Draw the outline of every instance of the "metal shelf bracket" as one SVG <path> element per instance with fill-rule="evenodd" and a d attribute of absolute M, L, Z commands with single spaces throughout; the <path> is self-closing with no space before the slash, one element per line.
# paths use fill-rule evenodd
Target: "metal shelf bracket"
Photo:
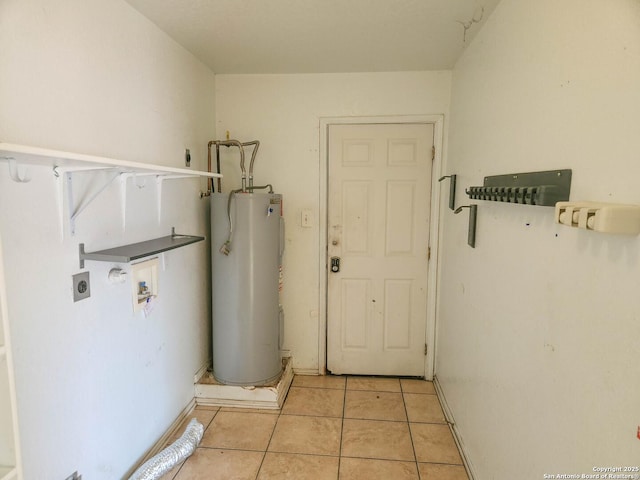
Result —
<path fill-rule="evenodd" d="M 448 178 L 450 179 L 449 198 L 449 207 L 451 210 L 455 210 L 455 201 L 456 183 L 456 179 L 458 177 L 454 174 L 451 175 L 443 176 L 439 178 L 438 182 L 442 182 L 444 179 Z"/>
<path fill-rule="evenodd" d="M 458 207 L 454 212 L 454 214 L 458 214 L 464 209 L 469 207 L 469 215 L 468 238 L 468 245 L 475 249 L 476 226 L 477 212 L 477 204 L 469 204 L 471 205 L 462 206 Z"/>

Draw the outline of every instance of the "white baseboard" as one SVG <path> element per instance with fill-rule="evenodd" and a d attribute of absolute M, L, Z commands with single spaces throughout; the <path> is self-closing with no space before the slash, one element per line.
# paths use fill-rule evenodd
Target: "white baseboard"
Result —
<path fill-rule="evenodd" d="M 202 365 L 198 371 L 194 374 L 194 384 L 196 384 L 203 376 L 208 370 L 211 364 L 212 359 L 208 359 L 206 363 Z"/>
<path fill-rule="evenodd" d="M 128 478 L 142 465 L 148 460 L 164 449 L 168 442 L 174 435 L 183 422 L 190 414 L 196 406 L 195 398 L 193 398 L 181 412 L 171 425 L 162 436 L 147 452 L 144 456 L 123 478 Z"/>
<path fill-rule="evenodd" d="M 295 368 L 293 370 L 295 375 L 305 375 L 316 376 L 320 375 L 319 371 L 320 370 L 316 369 Z"/>
<path fill-rule="evenodd" d="M 475 472 L 472 463 L 466 454 L 462 438 L 458 430 L 451 410 L 446 400 L 446 398 L 438 380 L 437 375 L 434 375 L 433 382 L 436 392 L 438 398 L 442 407 L 445 418 L 451 431 L 465 467 L 469 480 L 476 480 Z"/>

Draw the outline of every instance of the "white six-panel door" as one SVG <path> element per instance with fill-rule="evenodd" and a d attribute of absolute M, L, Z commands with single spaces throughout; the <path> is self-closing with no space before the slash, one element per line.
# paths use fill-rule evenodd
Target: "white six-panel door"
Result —
<path fill-rule="evenodd" d="M 425 372 L 425 347 L 428 247 L 433 135 L 433 124 L 354 124 L 329 126 L 328 226 L 327 345 L 327 368 L 333 374 L 397 375 L 423 376 Z M 340 272 L 332 272 L 331 258 L 339 258 Z"/>

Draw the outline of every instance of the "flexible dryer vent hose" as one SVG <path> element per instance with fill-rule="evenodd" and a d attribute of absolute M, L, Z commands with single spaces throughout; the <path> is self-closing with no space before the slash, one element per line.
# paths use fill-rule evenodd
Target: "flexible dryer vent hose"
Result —
<path fill-rule="evenodd" d="M 187 458 L 193 453 L 203 437 L 204 427 L 197 419 L 193 418 L 189 423 L 181 437 L 172 444 L 147 461 L 135 471 L 129 480 L 157 480 L 170 471 L 175 466 Z"/>

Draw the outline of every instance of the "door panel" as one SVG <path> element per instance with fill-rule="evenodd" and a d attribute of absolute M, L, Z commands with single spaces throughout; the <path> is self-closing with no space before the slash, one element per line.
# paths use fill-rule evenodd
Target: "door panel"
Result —
<path fill-rule="evenodd" d="M 386 256 L 401 255 L 415 255 L 414 246 L 415 210 L 416 182 L 412 181 L 394 181 L 387 184 L 386 219 Z"/>
<path fill-rule="evenodd" d="M 371 229 L 370 213 L 369 209 L 372 202 L 372 187 L 371 182 L 351 181 L 344 181 L 342 189 L 342 196 L 343 200 L 342 211 L 342 217 L 344 220 L 343 240 L 344 244 L 343 252 L 353 255 L 365 255 L 369 256 L 371 253 L 370 249 Z"/>
<path fill-rule="evenodd" d="M 411 346 L 411 327 L 410 320 L 412 316 L 411 308 L 412 302 L 411 298 L 413 289 L 413 281 L 410 279 L 386 279 L 385 283 L 384 306 L 385 304 L 384 325 L 384 345 L 385 349 L 409 349 Z"/>
<path fill-rule="evenodd" d="M 433 143 L 433 124 L 375 124 L 371 125 L 329 125 L 328 256 L 341 258 L 340 272 L 328 272 L 327 305 L 327 367 L 333 373 L 424 376 L 424 352 L 426 321 L 427 252 L 429 233 L 429 207 L 431 179 L 431 151 Z"/>
<path fill-rule="evenodd" d="M 360 349 L 367 348 L 369 338 L 367 332 L 367 327 L 371 321 L 369 304 L 371 300 L 371 282 L 365 279 L 344 279 L 341 283 L 341 296 L 342 304 L 341 313 L 343 318 L 349 318 L 351 321 L 342 323 L 342 349 Z"/>

